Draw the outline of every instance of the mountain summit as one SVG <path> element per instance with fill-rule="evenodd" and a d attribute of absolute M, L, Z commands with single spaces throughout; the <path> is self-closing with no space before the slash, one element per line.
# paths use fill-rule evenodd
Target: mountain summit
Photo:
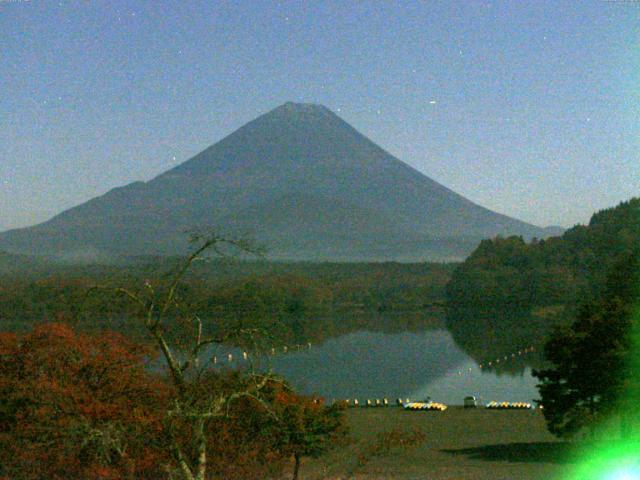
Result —
<path fill-rule="evenodd" d="M 184 252 L 187 247 L 185 231 L 200 227 L 215 227 L 226 233 L 250 233 L 267 246 L 271 258 L 317 260 L 430 260 L 465 257 L 480 239 L 497 235 L 547 236 L 545 230 L 481 207 L 432 180 L 391 155 L 365 137 L 326 107 L 312 104 L 286 103 L 250 122 L 184 163 L 147 182 L 134 182 L 68 210 L 39 225 L 0 234 L 0 248 L 11 252 L 73 256 L 97 255 L 174 254 Z"/>

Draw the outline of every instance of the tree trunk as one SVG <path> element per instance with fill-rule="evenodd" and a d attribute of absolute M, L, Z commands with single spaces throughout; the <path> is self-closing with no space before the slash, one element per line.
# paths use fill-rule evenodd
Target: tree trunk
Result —
<path fill-rule="evenodd" d="M 198 444 L 198 460 L 197 473 L 196 480 L 205 480 L 206 476 L 207 462 L 207 456 L 206 451 L 207 447 L 206 443 L 205 422 L 204 418 L 199 418 L 196 422 L 196 436 Z"/>
<path fill-rule="evenodd" d="M 179 445 L 172 439 L 172 446 L 173 452 L 175 456 L 183 476 L 184 480 L 195 480 L 195 479 L 187 462 L 183 455 Z"/>
<path fill-rule="evenodd" d="M 294 454 L 294 459 L 295 459 L 293 475 L 292 480 L 298 480 L 299 471 L 300 465 L 300 456 L 298 453 Z"/>

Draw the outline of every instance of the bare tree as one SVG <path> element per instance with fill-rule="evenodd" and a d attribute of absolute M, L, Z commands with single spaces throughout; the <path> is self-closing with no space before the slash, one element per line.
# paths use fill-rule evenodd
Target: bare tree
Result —
<path fill-rule="evenodd" d="M 208 467 L 207 444 L 207 423 L 216 418 L 227 416 L 231 402 L 242 397 L 250 397 L 263 404 L 267 411 L 271 411 L 269 407 L 260 397 L 260 392 L 269 382 L 278 380 L 269 373 L 257 374 L 252 364 L 236 391 L 213 391 L 201 385 L 207 366 L 200 361 L 208 346 L 242 339 L 251 342 L 264 333 L 257 328 L 244 328 L 238 325 L 230 331 L 209 335 L 205 334 L 202 319 L 195 312 L 180 312 L 192 327 L 192 333 L 188 335 L 186 345 L 181 345 L 169 331 L 169 323 L 174 322 L 179 306 L 177 295 L 178 287 L 195 262 L 209 258 L 206 254 L 211 253 L 218 257 L 227 256 L 230 250 L 244 254 L 260 255 L 262 251 L 245 239 L 234 240 L 215 234 L 193 234 L 192 239 L 195 249 L 169 278 L 166 287 L 160 290 L 156 289 L 149 280 L 145 281 L 144 288 L 137 292 L 127 288 L 112 289 L 128 298 L 138 306 L 139 317 L 152 340 L 157 346 L 168 368 L 169 378 L 175 389 L 175 395 L 166 416 L 165 423 L 168 444 L 178 467 L 177 475 L 185 480 L 206 480 Z M 177 425 L 188 425 L 190 430 L 188 438 L 177 433 Z"/>

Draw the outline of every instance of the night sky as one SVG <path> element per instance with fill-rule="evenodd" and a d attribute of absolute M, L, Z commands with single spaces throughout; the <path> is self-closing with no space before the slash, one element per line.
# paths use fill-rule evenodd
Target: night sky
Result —
<path fill-rule="evenodd" d="M 137 180 L 146 180 L 184 161 L 257 116 L 287 101 L 323 103 L 392 154 L 448 187 L 486 207 L 540 225 L 585 223 L 592 212 L 640 194 L 640 0 L 561 2 L 384 2 L 136 1 L 90 0 L 86 1 L 0 0 L 0 230 L 33 224 L 117 186 Z"/>

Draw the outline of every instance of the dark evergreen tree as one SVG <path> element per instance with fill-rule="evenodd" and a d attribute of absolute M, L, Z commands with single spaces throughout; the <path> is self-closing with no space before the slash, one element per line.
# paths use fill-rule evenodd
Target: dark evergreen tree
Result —
<path fill-rule="evenodd" d="M 563 436 L 571 435 L 585 428 L 594 427 L 599 421 L 612 415 L 620 415 L 623 436 L 629 428 L 628 418 L 640 398 L 638 366 L 640 366 L 640 319 L 638 315 L 640 296 L 640 254 L 634 253 L 614 266 L 606 282 L 602 296 L 597 300 L 584 305 L 579 311 L 577 319 L 570 327 L 556 332 L 545 348 L 545 355 L 553 368 L 534 372 L 541 382 L 539 388 L 543 410 L 549 429 L 552 433 Z"/>

